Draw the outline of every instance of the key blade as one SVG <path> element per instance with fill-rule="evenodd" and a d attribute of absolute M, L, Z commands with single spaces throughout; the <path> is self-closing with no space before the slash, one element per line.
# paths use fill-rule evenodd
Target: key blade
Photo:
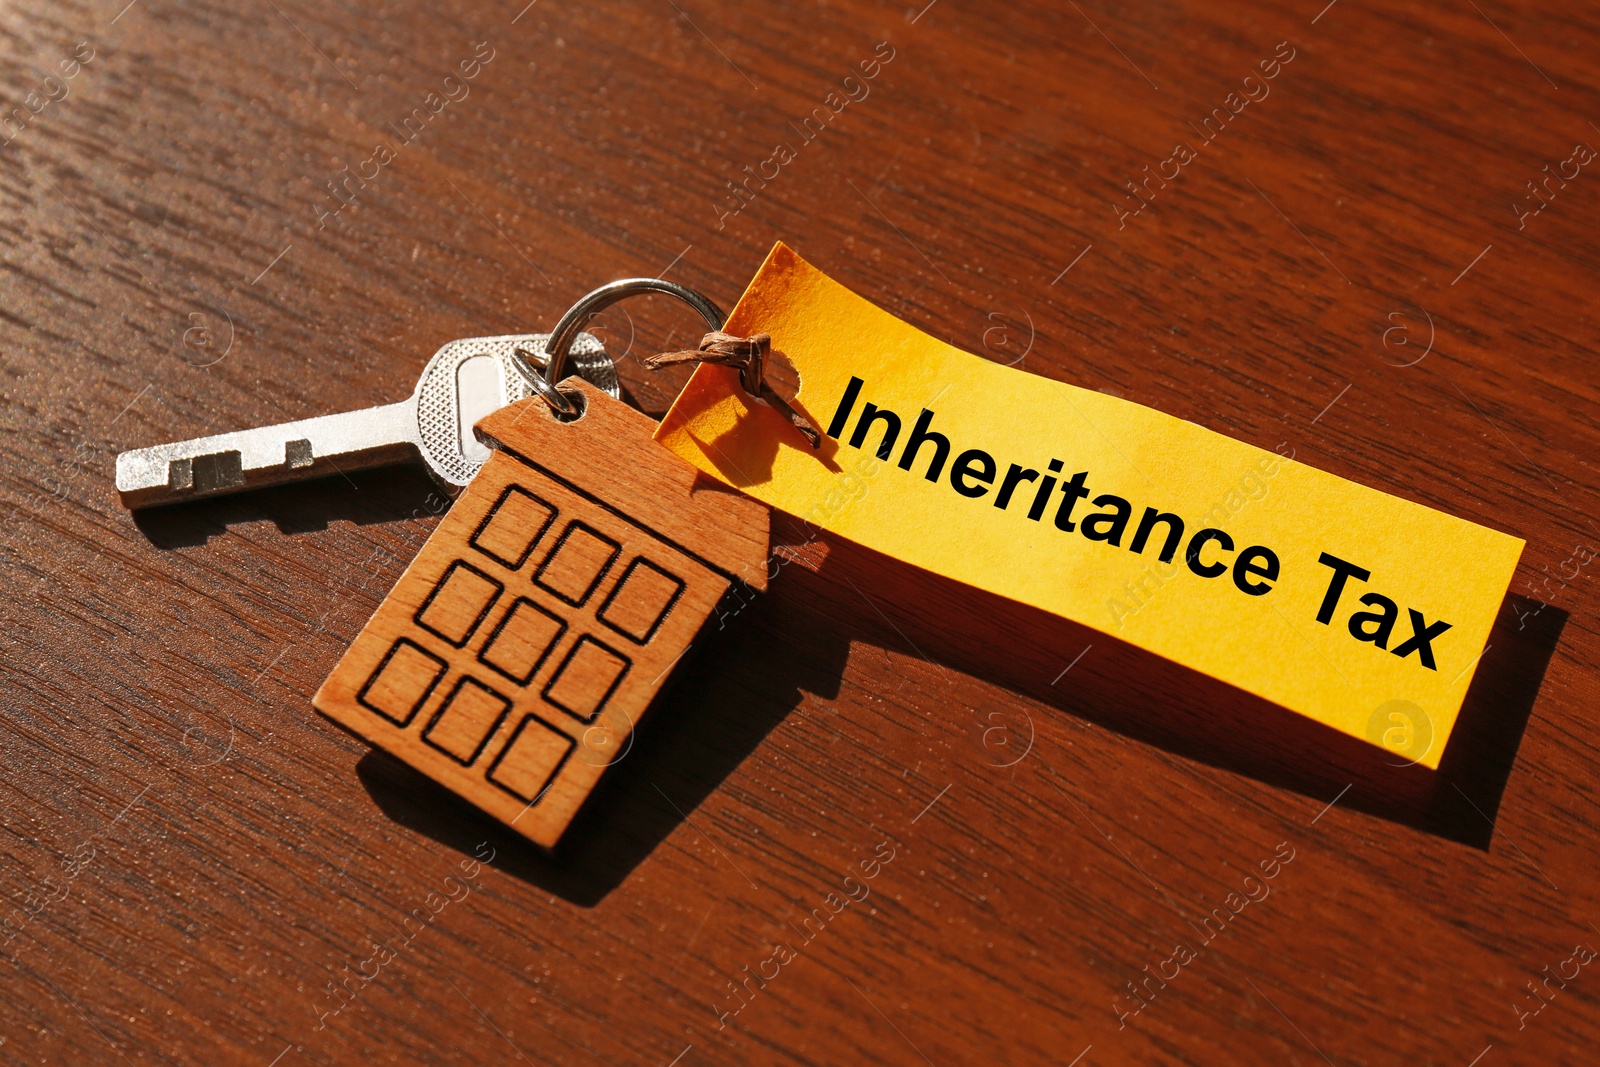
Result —
<path fill-rule="evenodd" d="M 414 398 L 399 403 L 122 452 L 116 460 L 116 484 L 124 506 L 133 509 L 205 498 L 302 479 L 336 474 L 415 459 L 420 448 Z"/>

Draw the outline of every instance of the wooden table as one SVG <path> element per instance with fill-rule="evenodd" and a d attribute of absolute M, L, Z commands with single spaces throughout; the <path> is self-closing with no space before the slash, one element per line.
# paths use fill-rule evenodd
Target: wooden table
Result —
<path fill-rule="evenodd" d="M 0 1053 L 3 1063 L 344 1064 L 1431 1064 L 1594 1063 L 1600 974 L 1579 962 L 1600 940 L 1595 848 L 1597 452 L 1595 292 L 1600 179 L 1573 146 L 1600 144 L 1594 11 L 1504 0 L 1417 4 L 1026 4 L 401 3 L 27 1 L 4 8 L 3 267 L 3 893 L 9 916 Z M 871 300 L 952 343 L 1033 372 L 1121 395 L 1360 482 L 1526 538 L 1528 548 L 1440 773 L 1391 768 L 1380 753 L 1056 621 L 780 525 L 773 587 L 701 646 L 553 859 L 314 714 L 308 699 L 448 504 L 418 472 L 380 471 L 131 517 L 117 502 L 111 468 L 119 449 L 402 398 L 428 354 L 455 337 L 547 329 L 576 296 L 613 277 L 666 273 L 729 304 L 777 238 Z M 661 413 L 684 374 L 651 375 L 637 359 L 699 335 L 682 307 L 652 299 L 598 321 L 638 405 Z M 1203 922 L 1266 863 L 1277 876 L 1208 944 Z M 743 201 L 730 192 L 782 142 L 796 157 Z"/>

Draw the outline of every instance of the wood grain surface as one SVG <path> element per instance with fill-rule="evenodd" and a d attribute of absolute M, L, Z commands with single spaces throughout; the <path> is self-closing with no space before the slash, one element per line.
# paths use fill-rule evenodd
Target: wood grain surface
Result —
<path fill-rule="evenodd" d="M 1600 1034 L 1596 861 L 1597 243 L 1600 23 L 1592 7 L 1501 1 L 1106 4 L 573 2 L 19 1 L 0 6 L 0 397 L 3 989 L 0 1062 L 20 1064 L 1167 1064 L 1592 1064 Z M 775 239 L 918 327 L 991 358 L 1128 398 L 1528 540 L 1515 584 L 1440 772 L 1412 769 L 1073 627 L 775 522 L 770 592 L 719 617 L 553 857 L 312 712 L 310 697 L 450 504 L 418 471 L 380 470 L 132 517 L 118 505 L 111 469 L 120 449 L 404 398 L 427 356 L 451 338 L 549 329 L 574 298 L 611 278 L 665 273 L 730 305 Z M 687 373 L 646 373 L 639 357 L 694 342 L 701 328 L 683 308 L 652 298 L 598 319 L 636 405 L 658 416 Z"/>

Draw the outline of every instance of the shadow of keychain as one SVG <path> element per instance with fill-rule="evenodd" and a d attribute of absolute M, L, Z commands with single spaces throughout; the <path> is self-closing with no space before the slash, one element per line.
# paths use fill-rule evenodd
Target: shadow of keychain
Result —
<path fill-rule="evenodd" d="M 709 299 L 683 286 L 658 279 L 626 279 L 590 292 L 562 317 L 538 354 L 517 346 L 510 360 L 533 394 L 477 420 L 476 435 L 491 453 L 316 694 L 312 703 L 323 715 L 425 774 L 539 845 L 553 847 L 609 764 L 626 752 L 637 723 L 726 593 L 737 584 L 761 592 L 767 583 L 768 507 L 710 478 L 654 441 L 656 422 L 581 376 L 565 377 L 573 344 L 590 317 L 628 296 L 652 291 L 678 297 L 697 310 L 710 328 L 698 351 L 666 354 L 645 362 L 653 367 L 693 361 L 737 366 L 745 390 L 785 413 L 815 443 L 821 438 L 764 380 L 769 339 L 722 335 L 723 313 Z"/>

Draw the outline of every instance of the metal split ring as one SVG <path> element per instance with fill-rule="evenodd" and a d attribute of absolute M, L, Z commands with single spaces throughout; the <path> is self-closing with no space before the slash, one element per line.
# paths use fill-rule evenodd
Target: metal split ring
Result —
<path fill-rule="evenodd" d="M 521 352 L 513 352 L 512 362 L 534 390 L 559 417 L 574 418 L 582 411 L 556 387 L 564 378 L 571 348 L 578 335 L 593 316 L 626 297 L 652 292 L 676 297 L 694 308 L 713 331 L 721 330 L 726 318 L 718 306 L 701 293 L 677 283 L 657 278 L 631 278 L 611 282 L 594 290 L 576 302 L 561 318 L 549 336 L 545 348 L 545 370 L 542 374 Z"/>

